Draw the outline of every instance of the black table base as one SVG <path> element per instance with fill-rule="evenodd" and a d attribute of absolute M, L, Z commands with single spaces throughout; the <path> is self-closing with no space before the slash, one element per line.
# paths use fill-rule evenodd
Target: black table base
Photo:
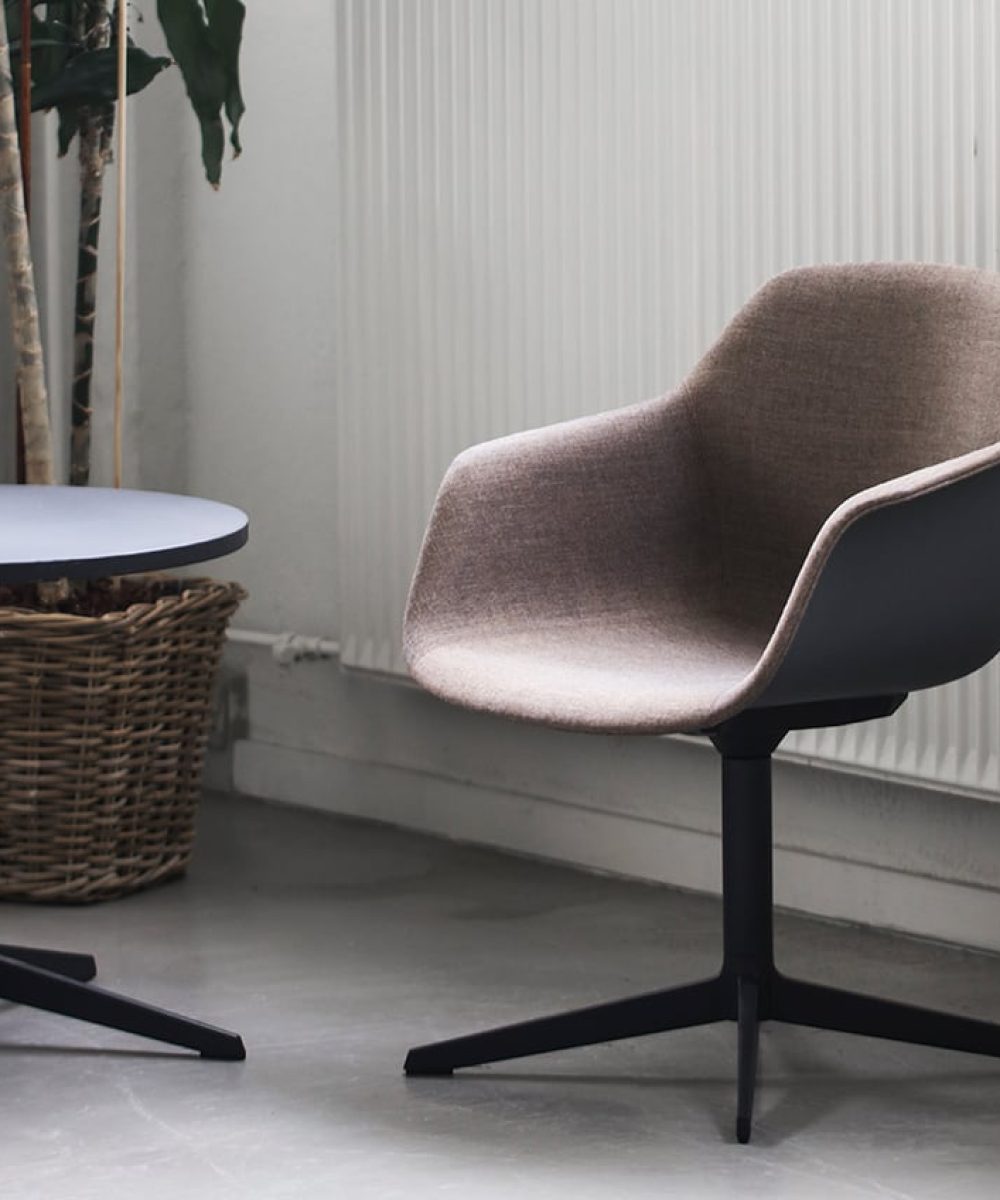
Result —
<path fill-rule="evenodd" d="M 162 1042 L 196 1051 L 204 1058 L 240 1062 L 246 1057 L 244 1044 L 238 1035 L 108 991 L 91 983 L 97 970 L 94 958 L 90 955 L 6 945 L 0 945 L 0 998 Z"/>
<path fill-rule="evenodd" d="M 210 500 L 153 492 L 90 487 L 0 485 L 0 579 L 7 584 L 68 578 L 80 580 L 184 566 L 234 552 L 248 540 L 248 518 L 242 511 Z M 244 1043 L 237 1035 L 113 993 L 91 984 L 97 969 L 92 956 L 0 944 L 0 998 L 196 1051 L 205 1058 L 234 1061 L 245 1059 Z"/>

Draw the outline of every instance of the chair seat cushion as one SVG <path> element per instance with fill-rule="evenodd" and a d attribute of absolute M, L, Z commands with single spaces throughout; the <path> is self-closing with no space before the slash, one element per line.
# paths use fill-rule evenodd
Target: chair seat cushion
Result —
<path fill-rule="evenodd" d="M 631 619 L 626 623 L 607 617 L 541 622 L 530 627 L 458 632 L 420 651 L 410 663 L 418 683 L 446 700 L 478 710 L 569 729 L 611 733 L 696 732 L 727 716 L 722 703 L 754 671 L 767 638 L 729 619 L 700 615 L 698 620 Z"/>

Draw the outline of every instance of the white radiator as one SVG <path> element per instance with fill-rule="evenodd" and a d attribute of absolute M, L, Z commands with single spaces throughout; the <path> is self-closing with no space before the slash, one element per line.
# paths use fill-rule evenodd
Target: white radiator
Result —
<path fill-rule="evenodd" d="M 767 278 L 792 264 L 877 258 L 952 261 L 997 267 L 998 12 L 992 0 L 337 0 L 338 314 L 341 421 L 338 454 L 339 623 L 345 663 L 364 668 L 399 671 L 398 633 L 408 582 L 436 483 L 454 453 L 477 440 L 659 394 L 681 378 L 744 299 Z M 794 736 L 788 752 L 861 770 L 977 792 L 998 792 L 998 673 L 993 667 L 965 682 L 913 700 L 889 723 Z"/>

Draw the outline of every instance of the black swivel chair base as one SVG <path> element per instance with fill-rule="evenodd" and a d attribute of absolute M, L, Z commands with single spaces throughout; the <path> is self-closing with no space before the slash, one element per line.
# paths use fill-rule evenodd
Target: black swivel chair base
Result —
<path fill-rule="evenodd" d="M 1000 1025 L 938 1012 L 789 978 L 777 971 L 773 956 L 771 754 L 788 730 L 842 724 L 888 715 L 901 705 L 904 695 L 843 703 L 837 702 L 748 711 L 708 733 L 723 758 L 723 964 L 720 973 L 711 979 L 410 1049 L 404 1068 L 408 1076 L 447 1075 L 455 1069 L 728 1020 L 738 1022 L 738 1048 L 736 1137 L 741 1144 L 750 1140 L 757 1062 L 759 1022 L 771 1020 L 1000 1057 Z"/>
<path fill-rule="evenodd" d="M 237 1035 L 99 988 L 90 982 L 96 975 L 96 962 L 90 955 L 4 945 L 0 945 L 0 999 L 40 1009 L 196 1051 L 204 1058 L 240 1062 L 247 1057 L 242 1039 Z"/>

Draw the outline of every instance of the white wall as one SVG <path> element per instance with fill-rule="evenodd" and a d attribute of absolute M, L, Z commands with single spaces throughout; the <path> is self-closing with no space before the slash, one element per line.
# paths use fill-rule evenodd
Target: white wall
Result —
<path fill-rule="evenodd" d="M 213 195 L 201 179 L 196 133 L 175 73 L 135 104 L 129 343 L 131 479 L 232 500 L 252 514 L 252 543 L 238 557 L 210 569 L 246 580 L 253 596 L 238 620 L 244 626 L 338 636 L 338 596 L 350 602 L 354 623 L 371 615 L 379 637 L 399 615 L 401 590 L 433 486 L 450 451 L 477 436 L 538 419 L 529 399 L 568 415 L 586 392 L 586 406 L 627 400 L 666 384 L 769 264 L 760 256 L 734 268 L 741 181 L 751 166 L 749 126 L 716 124 L 741 95 L 731 80 L 714 92 L 704 72 L 718 69 L 710 41 L 690 61 L 672 40 L 661 49 L 645 33 L 702 13 L 743 83 L 770 87 L 766 64 L 740 63 L 746 29 L 728 16 L 785 22 L 782 43 L 799 0 L 663 5 L 657 0 L 300 0 L 295 22 L 276 21 L 252 0 L 245 39 L 246 155 L 226 169 L 222 193 Z M 501 197 L 535 239 L 546 229 L 532 198 L 559 164 L 539 161 L 540 179 L 498 171 L 479 208 L 455 209 L 462 190 L 443 196 L 440 223 L 428 222 L 432 196 L 421 192 L 418 221 L 405 189 L 392 199 L 400 220 L 377 268 L 349 273 L 359 262 L 354 228 L 382 168 L 373 109 L 351 102 L 365 117 L 348 142 L 342 122 L 362 63 L 381 51 L 363 37 L 346 59 L 336 53 L 370 18 L 389 22 L 381 70 L 397 66 L 419 11 L 421 56 L 467 55 L 464 77 L 488 98 L 501 79 L 481 72 L 486 32 L 501 33 L 507 72 L 518 73 L 517 39 L 537 26 L 543 45 L 565 65 L 570 47 L 558 22 L 591 21 L 583 44 L 596 56 L 626 33 L 647 81 L 676 69 L 690 84 L 689 109 L 669 117 L 689 154 L 725 133 L 731 151 L 691 178 L 658 159 L 658 192 L 636 188 L 639 147 L 628 139 L 629 76 L 618 58 L 614 84 L 620 127 L 596 129 L 617 156 L 606 180 L 592 163 L 596 219 L 630 196 L 658 240 L 670 229 L 690 276 L 670 280 L 670 296 L 693 287 L 691 309 L 664 340 L 588 347 L 587 363 L 543 354 L 561 309 L 558 290 L 538 294 L 496 273 L 503 259 L 480 254 L 479 221 L 498 221 Z M 234 649 L 227 666 L 240 735 L 213 767 L 246 791 L 694 887 L 717 887 L 717 775 L 707 751 L 670 742 L 583 738 L 515 727 L 453 711 L 397 683 L 319 663 L 278 670 L 262 649 Z M 863 202 L 889 178 L 907 182 L 922 201 L 892 226 L 900 254 L 993 256 L 996 198 L 981 165 L 995 141 L 992 109 L 972 156 L 955 143 L 949 171 L 971 183 L 976 236 L 957 235 L 964 209 L 950 207 L 929 149 L 944 145 L 936 115 L 956 104 L 968 123 L 993 90 L 997 21 L 987 0 L 809 0 L 806 36 L 823 37 L 829 21 L 847 11 L 860 56 L 818 62 L 824 91 L 862 65 L 869 74 L 853 111 L 853 129 L 870 156 L 868 174 L 841 175 L 842 144 L 827 131 L 821 155 L 790 110 L 782 116 L 796 131 L 783 167 L 789 188 L 775 197 L 758 181 L 757 216 L 782 224 L 791 254 L 812 229 L 804 212 L 832 215 L 838 187 Z M 795 907 L 998 948 L 1000 807 L 786 764 L 778 770 L 778 898 Z M 913 51 L 909 109 L 890 110 L 910 137 L 882 178 L 865 108 L 882 64 L 872 47 L 893 39 L 890 16 Z M 564 244 L 560 268 L 594 307 L 581 316 L 618 326 L 623 283 L 607 233 L 598 257 Z M 439 411 L 423 338 L 430 329 L 469 381 L 487 379 L 475 415 L 455 386 Z M 450 262 L 473 288 L 489 289 L 501 327 L 483 326 L 486 309 L 457 306 L 438 290 Z M 430 77 L 409 74 L 393 94 L 399 119 L 411 124 Z M 476 155 L 495 151 L 497 111 L 487 105 L 475 110 Z M 380 439 L 403 430 L 415 455 L 403 480 Z M 687 215 L 712 235 L 696 254 L 667 198 L 681 195 Z M 367 489 L 378 501 L 369 524 L 337 507 Z M 809 161 L 833 190 L 809 193 L 813 209 L 798 209 Z M 443 24 L 477 20 L 474 46 L 444 37 Z M 659 300 L 638 241 L 631 243 L 635 275 Z M 581 181 L 563 173 L 554 187 L 568 211 Z M 424 270 L 400 291 L 396 273 L 423 254 Z M 461 98 L 437 93 L 434 103 L 459 119 Z M 104 343 L 98 398 L 109 395 L 108 344 Z M 927 91 L 923 68 L 939 58 L 945 72 Z M 680 131 L 698 103 L 707 132 Z M 542 117 L 551 136 L 560 111 L 549 106 Z M 656 134 L 655 114 L 642 113 L 641 129 Z M 395 572 L 379 591 L 378 564 Z M 429 276 L 426 255 L 444 254 Z"/>
<path fill-rule="evenodd" d="M 339 0 L 333 61 L 337 81 L 340 377 L 343 398 L 341 450 L 341 640 L 347 661 L 360 666 L 399 669 L 399 618 L 433 490 L 450 458 L 473 441 L 655 396 L 676 385 L 747 297 L 777 271 L 809 263 L 879 258 L 997 265 L 1000 23 L 996 0 L 386 0 Z"/>
<path fill-rule="evenodd" d="M 250 626 L 331 636 L 336 627 L 335 600 L 337 573 L 336 526 L 333 265 L 335 242 L 333 116 L 336 78 L 331 57 L 334 12 L 340 0 L 298 0 L 291 20 L 256 0 L 249 0 L 244 45 L 245 155 L 225 168 L 222 192 L 215 194 L 200 182 L 196 149 L 188 136 L 184 257 L 188 413 L 190 417 L 186 482 L 190 491 L 234 502 L 251 513 L 250 545 L 225 570 L 245 581 L 251 593 L 239 621 Z"/>
<path fill-rule="evenodd" d="M 508 0 L 497 3 L 343 1 L 337 5 L 333 62 L 336 76 L 339 375 L 339 633 L 345 663 L 401 671 L 400 617 L 427 513 L 442 471 L 458 449 L 492 436 L 641 399 L 675 386 L 749 294 L 772 275 L 795 264 L 875 258 L 952 261 L 996 267 L 998 243 L 998 17 L 992 0 L 671 0 Z M 914 699 L 889 723 L 787 740 L 796 754 L 1000 796 L 1000 665 L 967 682 Z"/>
<path fill-rule="evenodd" d="M 130 105 L 125 440 L 125 483 L 187 491 L 239 504 L 251 514 L 252 540 L 239 557 L 212 568 L 245 581 L 251 595 L 239 619 L 250 626 L 329 634 L 335 627 L 335 436 L 333 274 L 334 255 L 332 6 L 323 0 L 300 1 L 293 21 L 276 20 L 260 3 L 249 3 L 243 57 L 246 101 L 245 156 L 225 163 L 222 189 L 216 193 L 204 182 L 197 129 L 176 70 L 167 71 Z M 39 197 L 38 275 L 44 303 L 53 310 L 48 364 L 58 451 L 64 455 L 69 380 L 77 198 L 75 153 L 56 164 L 50 124 L 44 127 L 36 156 L 49 195 Z M 94 397 L 94 482 L 110 483 L 116 181 L 112 170 L 106 180 Z M 145 21 L 140 40 L 151 52 L 165 52 L 155 19 Z"/>

